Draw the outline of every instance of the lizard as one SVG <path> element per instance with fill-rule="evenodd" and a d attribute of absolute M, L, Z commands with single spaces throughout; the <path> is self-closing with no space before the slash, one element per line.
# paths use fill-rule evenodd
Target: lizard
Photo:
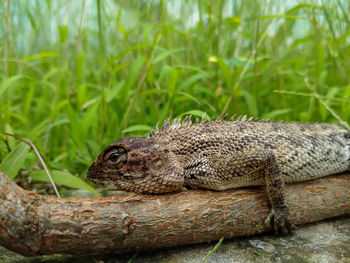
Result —
<path fill-rule="evenodd" d="M 171 123 L 168 118 L 160 129 L 157 124 L 147 137 L 125 137 L 107 146 L 92 164 L 88 170 L 88 179 L 98 184 L 104 185 L 113 189 L 146 194 L 160 194 L 179 191 L 184 187 L 192 189 L 206 189 L 219 191 L 244 187 L 265 186 L 269 200 L 271 209 L 270 213 L 266 219 L 266 223 L 270 225 L 276 235 L 289 233 L 294 227 L 290 220 L 290 215 L 288 206 L 285 200 L 284 185 L 290 183 L 309 180 L 350 170 L 350 132 L 345 128 L 335 124 L 317 123 L 281 122 L 254 119 L 243 116 L 206 121 L 205 113 L 201 120 L 193 122 L 191 116 L 187 116 L 184 120 L 176 119 Z"/>

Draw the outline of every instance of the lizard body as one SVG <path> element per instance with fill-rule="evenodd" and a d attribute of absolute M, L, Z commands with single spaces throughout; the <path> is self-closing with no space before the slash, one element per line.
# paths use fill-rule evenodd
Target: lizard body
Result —
<path fill-rule="evenodd" d="M 271 212 L 267 220 L 272 224 L 276 234 L 289 232 L 292 226 L 289 220 L 289 211 L 284 196 L 284 184 L 308 180 L 349 170 L 350 164 L 350 135 L 349 131 L 338 125 L 322 123 L 295 123 L 264 121 L 256 121 L 242 117 L 231 121 L 220 120 L 205 122 L 205 115 L 201 122 L 192 124 L 190 116 L 181 121 L 179 118 L 170 125 L 169 119 L 164 123 L 161 129 L 155 128 L 148 137 L 127 137 L 114 142 L 103 151 L 89 168 L 88 178 L 94 182 L 119 190 L 151 194 L 157 194 L 178 191 L 184 186 L 194 189 L 224 190 L 228 189 L 253 186 L 265 186 L 271 203 Z"/>

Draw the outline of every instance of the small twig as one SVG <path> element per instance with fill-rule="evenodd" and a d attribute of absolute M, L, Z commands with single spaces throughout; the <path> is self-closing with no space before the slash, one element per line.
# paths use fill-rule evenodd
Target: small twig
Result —
<path fill-rule="evenodd" d="M 10 12 L 10 1 L 6 1 L 5 21 L 6 23 L 6 31 L 4 45 L 4 74 L 6 77 L 8 69 L 7 71 L 8 64 L 7 66 L 8 50 L 8 44 L 10 37 L 9 38 L 10 30 L 10 20 L 9 16 Z"/>
<path fill-rule="evenodd" d="M 206 256 L 202 259 L 202 263 L 204 263 L 207 259 L 209 255 L 213 254 L 216 250 L 221 244 L 224 239 L 224 237 L 222 237 L 218 242 L 213 249 L 208 252 Z"/>
<path fill-rule="evenodd" d="M 305 81 L 306 85 L 311 92 L 313 92 L 314 95 L 325 108 L 339 121 L 339 123 L 347 129 L 350 130 L 350 126 L 343 120 L 341 118 L 332 108 L 330 108 L 322 98 L 316 91 L 316 90 L 311 87 L 309 82 L 308 78 L 304 78 L 304 83 Z"/>
<path fill-rule="evenodd" d="M 273 92 L 283 94 L 292 95 L 308 97 L 313 97 L 314 95 L 314 93 L 297 92 L 293 91 L 279 90 L 273 90 Z M 329 98 L 330 101 L 333 101 L 346 103 L 350 103 L 350 100 L 346 99 L 334 98 Z M 328 98 L 324 96 L 320 96 L 320 98 L 325 99 L 327 99 Z"/>
<path fill-rule="evenodd" d="M 4 134 L 5 135 L 10 136 L 29 145 L 34 151 L 38 158 L 42 166 L 46 172 L 48 176 L 52 186 L 56 195 L 56 196 L 60 198 L 60 195 L 57 189 L 52 177 L 39 152 L 35 146 L 30 139 L 26 138 L 21 138 L 15 135 L 5 132 L 0 131 L 0 134 Z"/>
<path fill-rule="evenodd" d="M 132 261 L 136 258 L 139 253 L 139 251 L 138 251 L 126 262 L 128 263 L 132 263 Z"/>

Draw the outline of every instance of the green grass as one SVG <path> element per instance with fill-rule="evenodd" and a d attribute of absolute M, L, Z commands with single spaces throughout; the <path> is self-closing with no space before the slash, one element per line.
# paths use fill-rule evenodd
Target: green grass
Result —
<path fill-rule="evenodd" d="M 144 135 L 159 121 L 189 113 L 197 116 L 204 112 L 211 116 L 223 114 L 244 114 L 277 120 L 312 122 L 321 121 L 338 123 L 338 121 L 324 103 L 347 123 L 350 117 L 350 73 L 350 19 L 347 15 L 350 10 L 348 1 L 337 0 L 327 1 L 102 1 L 39 1 L 16 1 L 2 0 L 0 4 L 0 52 L 0 130 L 32 140 L 52 170 L 67 171 L 84 179 L 89 165 L 105 146 L 123 136 Z M 27 175 L 37 167 L 38 160 L 31 150 L 27 155 L 18 177 Z M 17 143 L 13 138 L 3 137 L 0 141 L 0 161 L 4 160 Z M 310 84 L 309 89 L 305 82 L 306 78 Z"/>

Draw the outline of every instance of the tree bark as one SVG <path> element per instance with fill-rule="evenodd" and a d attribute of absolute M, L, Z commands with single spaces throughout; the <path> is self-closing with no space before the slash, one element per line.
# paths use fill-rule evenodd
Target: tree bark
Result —
<path fill-rule="evenodd" d="M 151 195 L 129 194 L 98 198 L 60 198 L 39 195 L 22 189 L 0 172 L 0 245 L 23 255 L 30 256 L 59 253 L 78 254 L 115 253 L 141 249 L 155 248 L 180 245 L 218 240 L 222 237 L 228 238 L 251 235 L 272 230 L 264 221 L 270 211 L 266 192 L 262 189 L 243 189 L 218 192 L 195 190 L 163 195 Z M 323 178 L 316 180 L 286 186 L 286 199 L 290 209 L 292 223 L 299 225 L 345 214 L 350 212 L 350 174 L 345 174 Z"/>

